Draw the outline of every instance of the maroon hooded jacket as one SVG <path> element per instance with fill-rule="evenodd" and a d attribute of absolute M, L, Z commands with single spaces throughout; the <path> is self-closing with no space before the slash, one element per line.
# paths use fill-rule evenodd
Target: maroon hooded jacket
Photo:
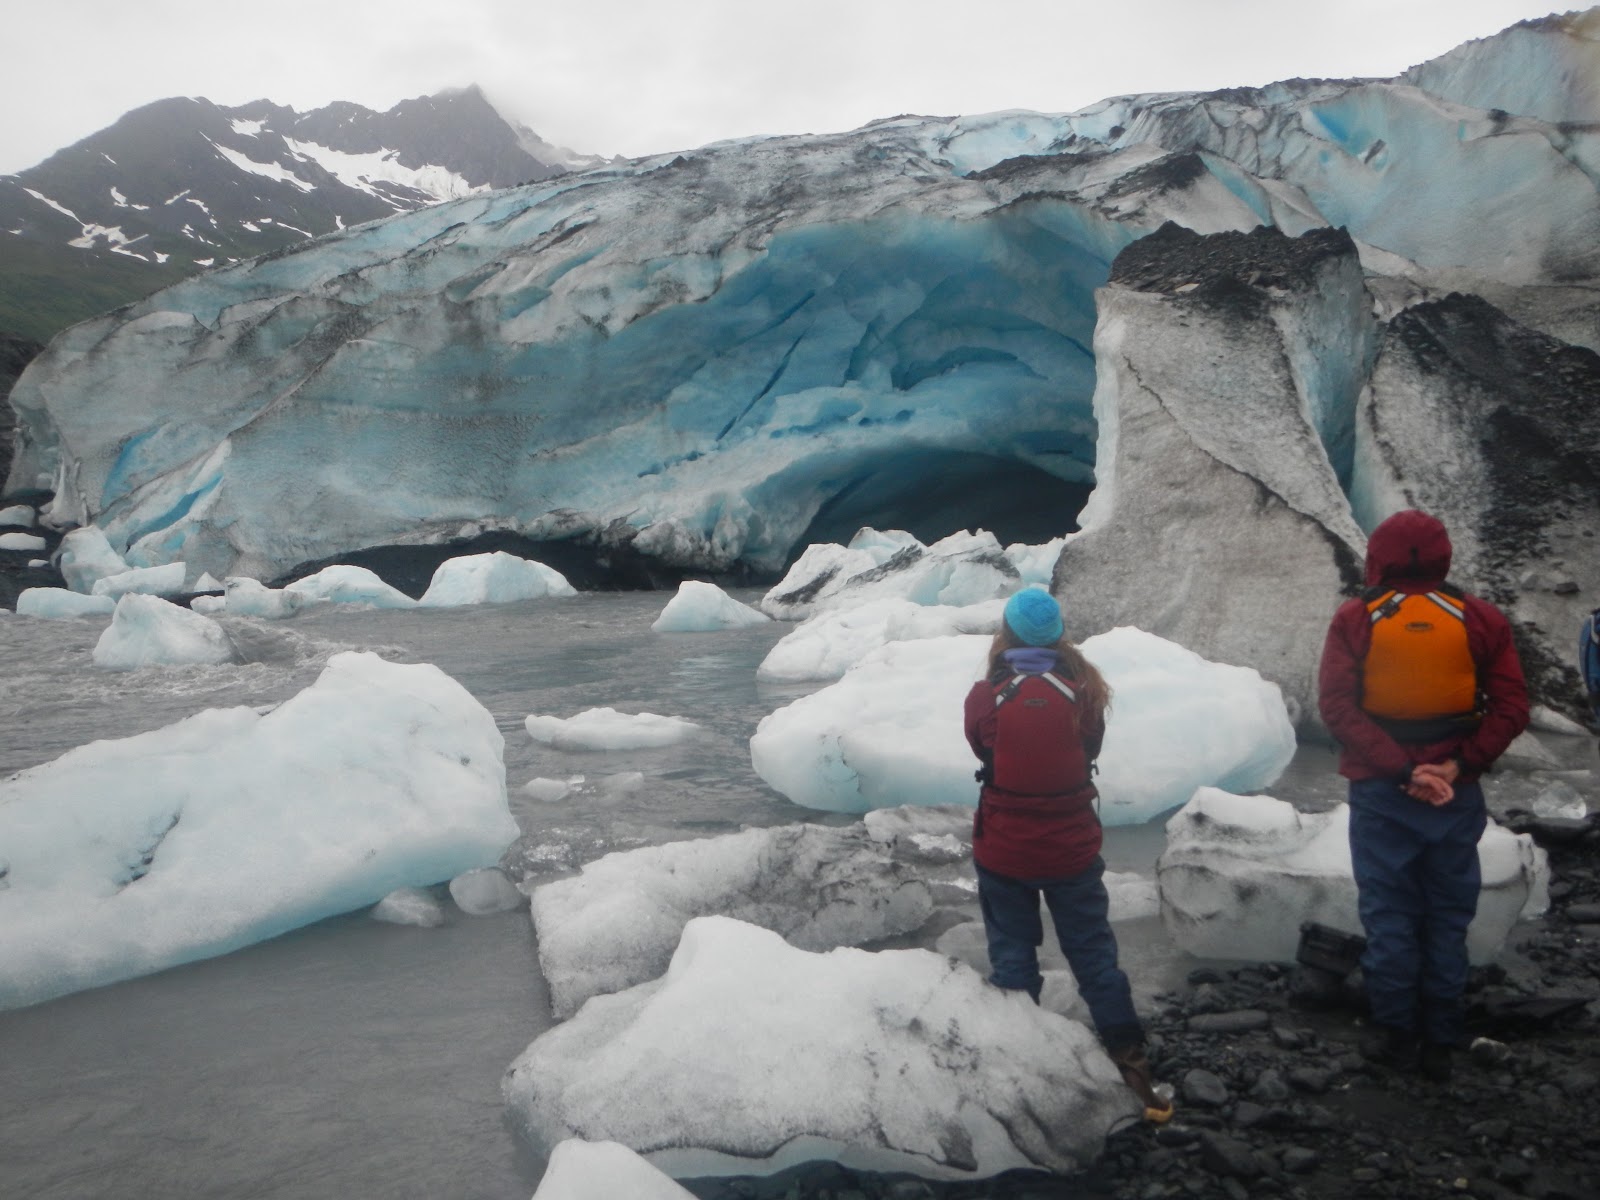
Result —
<path fill-rule="evenodd" d="M 1383 778 L 1407 780 L 1414 764 L 1459 760 L 1461 782 L 1471 782 L 1490 767 L 1529 722 L 1527 690 L 1507 618 L 1493 605 L 1468 595 L 1464 603 L 1467 636 L 1483 707 L 1483 718 L 1475 728 L 1432 743 L 1399 743 L 1361 709 L 1363 667 L 1371 639 L 1371 623 L 1365 600 L 1347 600 L 1335 614 L 1326 638 L 1320 667 L 1319 704 L 1322 718 L 1341 746 L 1339 773 L 1352 780 Z M 1382 522 L 1369 538 L 1365 582 L 1411 595 L 1436 590 L 1446 579 L 1453 550 L 1443 523 L 1421 511 L 1404 509 Z"/>

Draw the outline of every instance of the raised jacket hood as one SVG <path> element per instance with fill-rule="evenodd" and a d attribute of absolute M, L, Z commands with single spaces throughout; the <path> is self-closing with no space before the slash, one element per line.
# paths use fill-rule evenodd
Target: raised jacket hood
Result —
<path fill-rule="evenodd" d="M 1444 526 L 1439 520 L 1419 510 L 1402 510 L 1381 522 L 1369 537 L 1365 568 L 1367 585 L 1436 584 L 1447 579 L 1452 557 L 1452 546 Z"/>

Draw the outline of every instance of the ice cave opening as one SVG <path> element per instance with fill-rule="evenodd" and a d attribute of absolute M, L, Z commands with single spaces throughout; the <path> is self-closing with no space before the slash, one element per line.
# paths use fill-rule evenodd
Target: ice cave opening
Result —
<path fill-rule="evenodd" d="M 1004 544 L 1019 542 L 1037 545 L 1078 529 L 1077 518 L 1094 485 L 1065 480 L 1019 459 L 968 452 L 903 449 L 867 460 L 852 472 L 819 511 L 790 554 L 791 563 L 809 544 L 827 542 L 846 544 L 862 526 L 905 530 L 926 544 L 960 530 L 988 529 Z"/>

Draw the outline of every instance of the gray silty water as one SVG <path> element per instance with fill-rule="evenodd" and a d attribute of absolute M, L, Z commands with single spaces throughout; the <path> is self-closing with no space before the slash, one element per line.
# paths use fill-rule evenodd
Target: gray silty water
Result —
<path fill-rule="evenodd" d="M 228 956 L 0 1015 L 0 1195 L 59 1198 L 145 1195 L 307 1198 L 361 1196 L 527 1198 L 543 1170 L 505 1127 L 498 1082 L 505 1067 L 552 1020 L 526 915 L 468 919 L 446 904 L 450 923 L 435 931 L 387 926 L 353 913 Z M 758 686 L 754 670 L 788 625 L 775 624 L 711 635 L 659 635 L 648 629 L 668 597 L 658 593 L 594 593 L 563 601 L 439 611 L 320 611 L 277 623 L 224 618 L 245 663 L 112 674 L 94 669 L 89 656 L 105 620 L 47 621 L 0 617 L 0 772 L 36 765 L 87 741 L 157 728 L 210 706 L 275 704 L 308 685 L 338 649 L 370 649 L 396 660 L 433 662 L 464 684 L 492 712 L 505 736 L 508 792 L 524 836 L 516 864 L 549 878 L 613 849 L 796 821 L 838 823 L 852 819 L 796 807 L 769 789 L 751 770 L 747 741 L 762 716 L 810 689 Z M 522 726 L 530 712 L 564 717 L 598 705 L 691 718 L 703 731 L 680 746 L 618 753 L 559 752 L 534 744 Z M 1151 920 L 1121 930 L 1127 964 L 1148 990 L 1184 963 Z M 1109 831 L 1106 858 L 1111 868 L 1149 873 L 1163 842 L 1158 824 Z M 586 778 L 562 801 L 538 802 L 520 790 L 531 777 Z M 646 783 L 633 792 L 604 788 L 604 779 L 639 771 Z M 1308 784 L 1329 769 L 1316 753 L 1301 771 Z"/>

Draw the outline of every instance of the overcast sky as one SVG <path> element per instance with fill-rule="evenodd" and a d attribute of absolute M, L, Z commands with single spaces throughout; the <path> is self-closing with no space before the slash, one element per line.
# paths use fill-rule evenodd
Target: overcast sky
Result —
<path fill-rule="evenodd" d="M 192 94 L 229 106 L 264 97 L 302 111 L 341 99 L 384 110 L 402 99 L 477 82 L 503 110 L 551 141 L 587 153 L 641 155 L 745 135 L 843 130 L 901 112 L 953 115 L 1016 108 L 1068 112 L 1108 95 L 1258 84 L 1295 76 L 1384 76 L 1553 7 L 1533 0 L 819 0 L 771 5 L 754 0 L 135 0 L 78 0 L 73 5 L 8 4 L 4 21 L 8 50 L 0 61 L 0 172 L 20 171 L 153 99 Z"/>

